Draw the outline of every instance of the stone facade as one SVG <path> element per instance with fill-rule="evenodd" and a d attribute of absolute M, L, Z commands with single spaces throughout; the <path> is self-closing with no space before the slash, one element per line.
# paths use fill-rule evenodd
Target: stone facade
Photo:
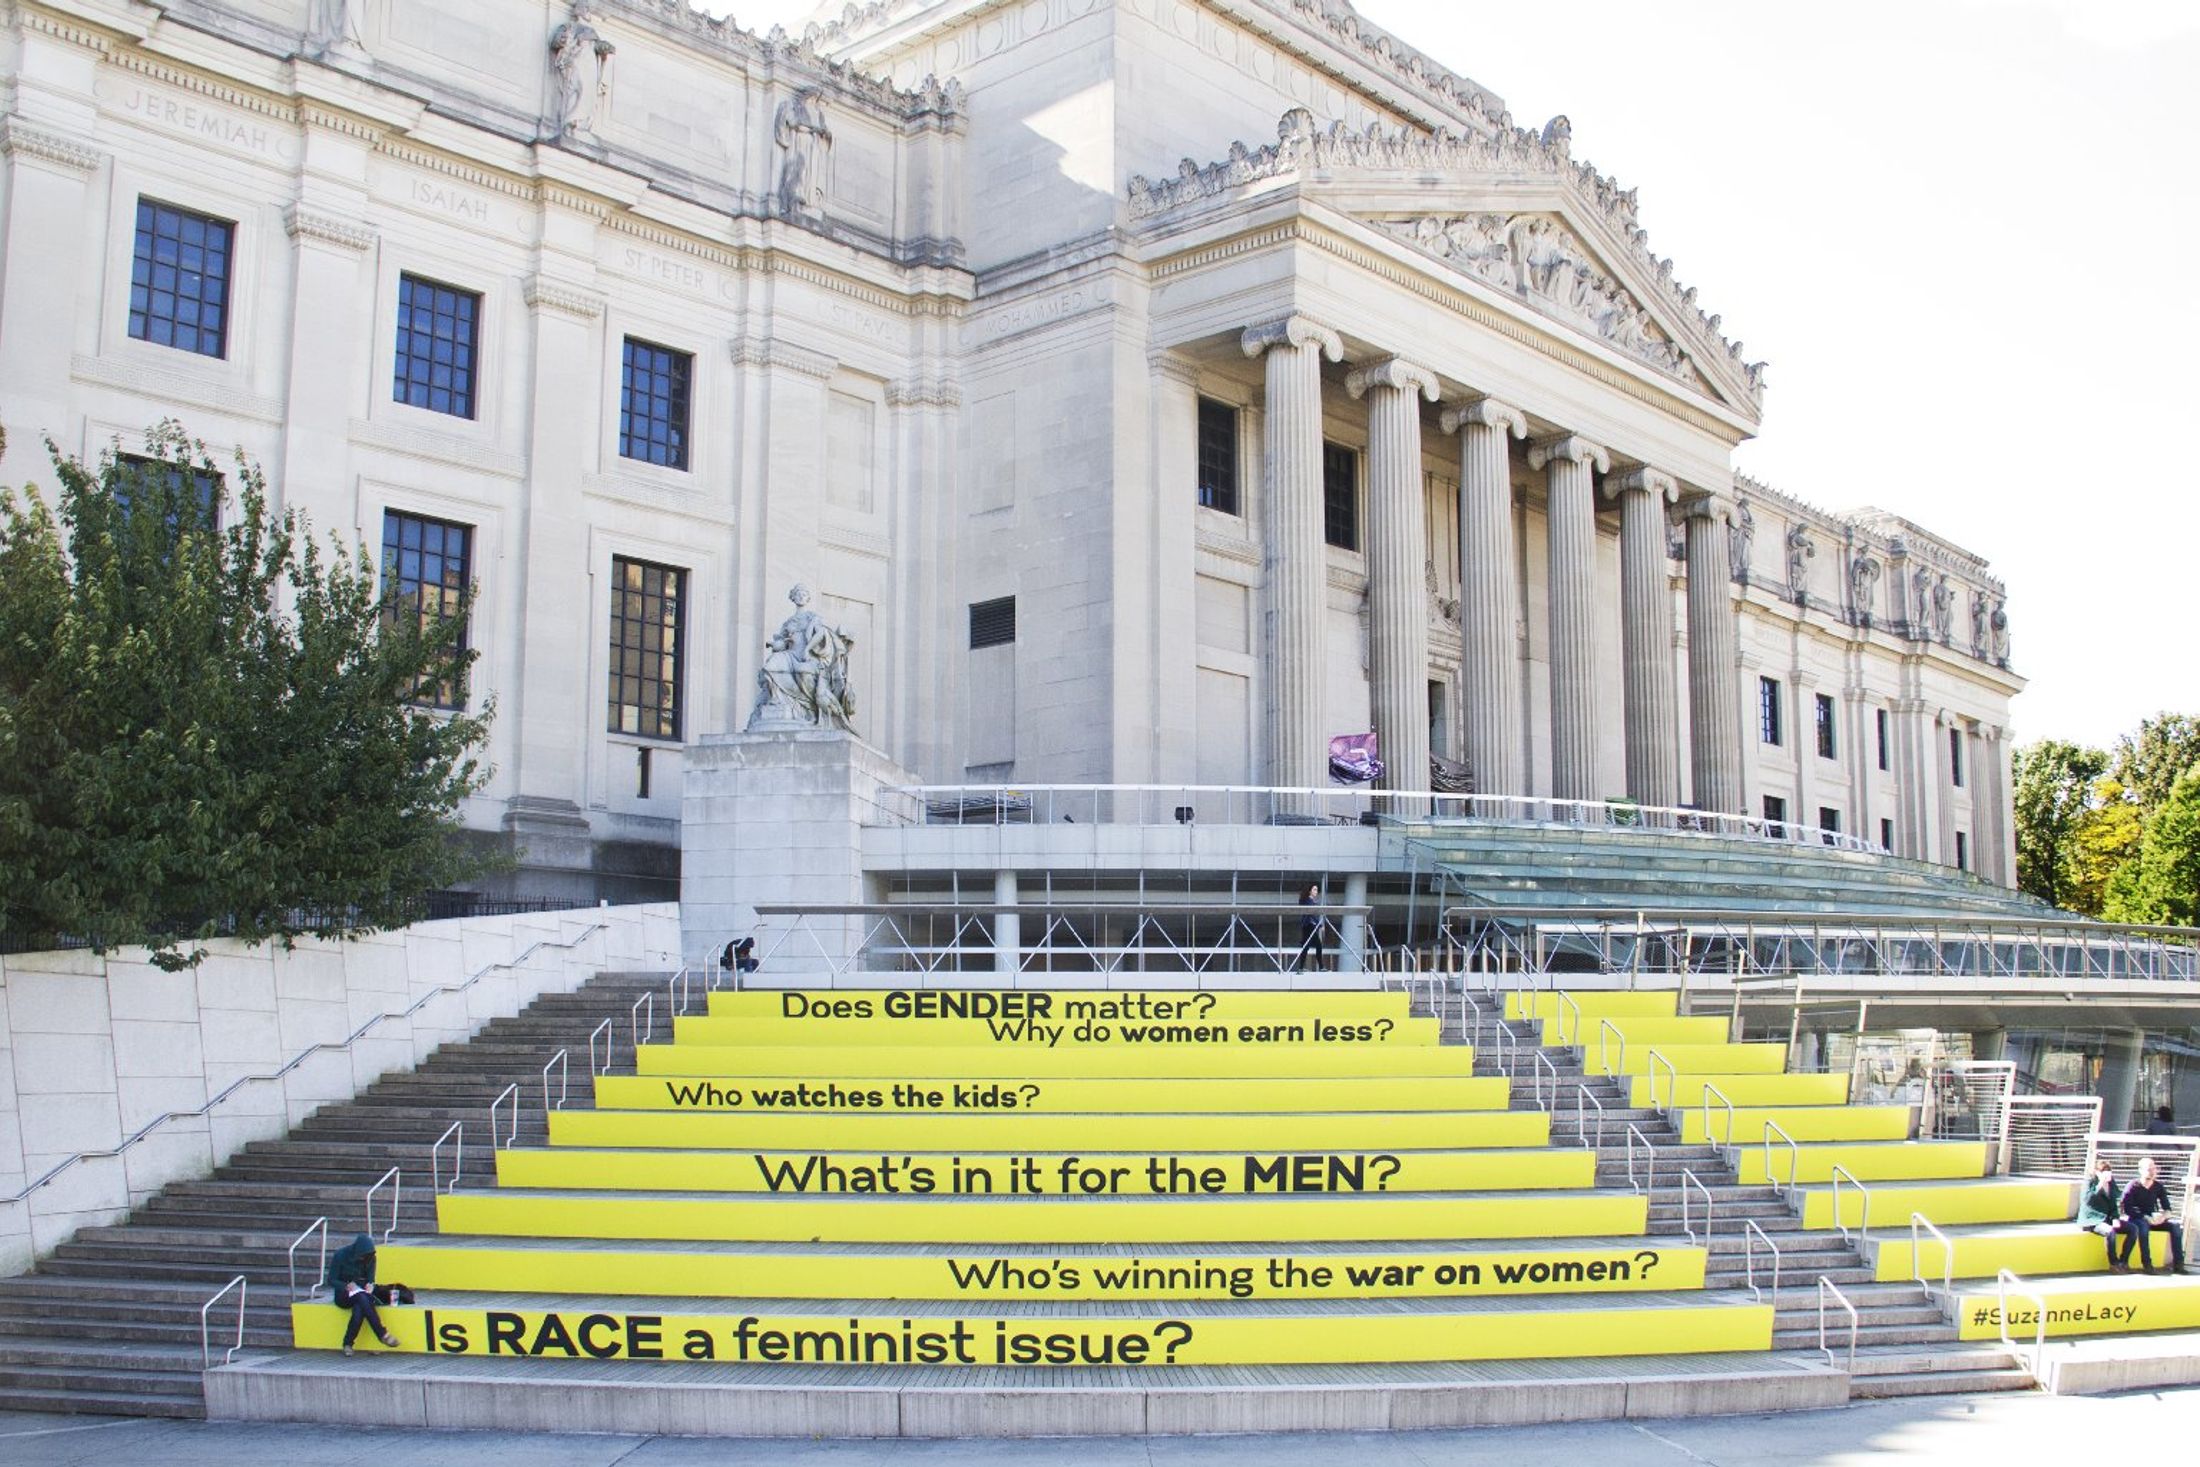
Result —
<path fill-rule="evenodd" d="M 1897 851 L 2009 876 L 2007 610 L 1981 562 L 1890 514 L 1828 516 L 1735 476 L 1731 452 L 1758 429 L 1765 375 L 1647 243 L 1632 193 L 1575 158 L 1567 120 L 1518 128 L 1498 97 L 1335 5 L 1305 0 L 882 0 L 761 37 L 670 0 L 170 0 L 22 0 L 2 11 L 0 405 L 23 481 L 40 435 L 93 455 L 166 415 L 265 464 L 277 500 L 378 551 L 393 513 L 465 528 L 477 700 L 495 694 L 494 781 L 466 810 L 469 825 L 526 853 L 514 881 L 529 894 L 659 896 L 675 890 L 683 762 L 693 740 L 740 726 L 789 585 L 808 583 L 822 618 L 851 637 L 857 733 L 927 781 L 1317 783 L 1328 735 L 1379 726 L 1396 782 L 1419 788 L 1424 751 L 1468 762 L 1484 792 L 1690 802 L 1891 831 Z M 232 225 L 218 350 L 145 340 L 132 305 L 141 202 Z M 474 301 L 467 412 L 409 402 L 393 366 L 420 282 Z M 677 451 L 634 431 L 631 392 L 678 377 Z M 1234 450 L 1235 480 L 1201 503 L 1202 433 Z M 1759 678 L 1787 700 L 1783 743 L 1759 739 Z M 662 575 L 648 642 L 614 642 Z M 1834 698 L 1834 756 L 1812 745 L 1817 696 Z"/>

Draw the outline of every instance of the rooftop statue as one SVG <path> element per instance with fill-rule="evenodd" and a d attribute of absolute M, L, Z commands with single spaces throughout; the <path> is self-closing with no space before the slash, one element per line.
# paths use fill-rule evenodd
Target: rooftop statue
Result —
<path fill-rule="evenodd" d="M 745 729 L 749 732 L 826 728 L 852 732 L 855 707 L 847 676 L 853 639 L 808 608 L 811 592 L 799 582 L 787 595 L 796 608 L 765 644 L 765 657 L 757 676 L 757 699 Z"/>

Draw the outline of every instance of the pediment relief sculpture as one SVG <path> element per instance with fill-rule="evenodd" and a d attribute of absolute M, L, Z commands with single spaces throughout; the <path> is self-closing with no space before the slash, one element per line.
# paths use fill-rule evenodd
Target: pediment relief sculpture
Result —
<path fill-rule="evenodd" d="M 1684 351 L 1655 325 L 1637 298 L 1609 274 L 1580 238 L 1552 215 L 1482 213 L 1370 221 L 1376 228 L 1448 262 L 1456 268 L 1510 294 L 1667 373 L 1693 381 Z"/>
<path fill-rule="evenodd" d="M 1172 178 L 1134 175 L 1128 181 L 1128 212 L 1133 221 L 1159 216 L 1269 178 L 1296 174 L 1409 173 L 1419 181 L 1433 175 L 1453 180 L 1548 179 L 1562 185 L 1587 218 L 1601 221 L 1624 245 L 1634 280 L 1661 295 L 1661 311 L 1691 337 L 1696 366 L 1715 361 L 1736 389 L 1753 404 L 1762 402 L 1765 364 L 1746 361 L 1741 344 L 1723 337 L 1720 319 L 1697 306 L 1697 291 L 1674 280 L 1672 260 L 1654 255 L 1637 220 L 1637 196 L 1571 155 L 1571 126 L 1563 116 L 1538 131 L 1503 124 L 1486 137 L 1369 124 L 1361 130 L 1336 122 L 1324 127 L 1306 108 L 1292 108 L 1279 119 L 1276 141 L 1256 148 L 1239 141 L 1222 160 L 1204 165 L 1185 157 Z M 1666 371 L 1680 375 L 1683 348 L 1651 322 L 1639 296 L 1622 288 L 1630 316 L 1613 297 L 1606 304 L 1615 318 L 1601 335 L 1631 343 L 1627 350 L 1646 361 L 1671 355 Z M 1564 231 L 1576 260 L 1590 259 L 1577 236 L 1546 214 L 1551 231 Z M 1556 239 L 1542 242 L 1546 266 L 1555 263 Z M 1559 289 L 1570 296 L 1571 282 L 1559 281 Z"/>

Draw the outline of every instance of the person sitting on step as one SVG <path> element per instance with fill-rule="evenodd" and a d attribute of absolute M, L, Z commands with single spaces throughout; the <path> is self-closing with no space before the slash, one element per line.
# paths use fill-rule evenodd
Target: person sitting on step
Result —
<path fill-rule="evenodd" d="M 2171 1260 L 2166 1273 L 2183 1273 L 2184 1267 L 2181 1228 L 2171 1214 L 2168 1194 L 2160 1179 L 2159 1166 L 2153 1157 L 2142 1160 L 2138 1179 L 2124 1190 L 2121 1204 L 2127 1235 L 2119 1261 L 2127 1265 L 2135 1242 L 2140 1251 L 2142 1269 L 2152 1274 L 2151 1235 L 2157 1230 L 2167 1233 Z"/>
<path fill-rule="evenodd" d="M 349 1312 L 350 1317 L 341 1345 L 346 1356 L 353 1353 L 355 1340 L 363 1325 L 370 1326 L 383 1345 L 395 1348 L 399 1340 L 381 1323 L 375 1286 L 376 1251 L 372 1240 L 363 1233 L 330 1257 L 326 1279 L 336 1306 Z"/>
<path fill-rule="evenodd" d="M 2121 1191 L 2116 1182 L 2111 1162 L 2103 1157 L 2097 1162 L 2094 1175 L 2082 1192 L 2078 1223 L 2081 1229 L 2102 1236 L 2110 1268 L 2116 1272 L 2128 1272 L 2128 1267 L 2117 1259 L 2116 1238 L 2125 1232 L 2121 1210 Z"/>

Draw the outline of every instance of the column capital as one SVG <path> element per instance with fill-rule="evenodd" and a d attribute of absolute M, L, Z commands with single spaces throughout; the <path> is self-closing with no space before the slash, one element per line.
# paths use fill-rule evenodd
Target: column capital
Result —
<path fill-rule="evenodd" d="M 1620 475 L 1608 477 L 1603 486 L 1603 492 L 1609 497 L 1616 499 L 1625 493 L 1643 492 L 1664 503 L 1676 502 L 1679 497 L 1678 483 L 1671 475 L 1647 466 L 1639 466 Z"/>
<path fill-rule="evenodd" d="M 1433 403 L 1440 399 L 1440 387 L 1433 373 L 1400 357 L 1392 356 L 1354 369 L 1347 375 L 1347 393 L 1354 399 L 1362 398 L 1371 388 L 1392 388 L 1412 394 L 1417 392 Z"/>
<path fill-rule="evenodd" d="M 1574 433 L 1535 442 L 1531 447 L 1528 460 L 1531 469 L 1540 470 L 1552 462 L 1565 461 L 1594 466 L 1598 471 L 1609 472 L 1611 455 L 1601 446 Z"/>
<path fill-rule="evenodd" d="M 1343 343 L 1337 333 L 1305 316 L 1294 314 L 1273 321 L 1244 329 L 1241 338 L 1241 349 L 1247 357 L 1260 357 L 1275 347 L 1287 345 L 1295 348 L 1316 347 L 1332 362 L 1342 361 Z"/>
<path fill-rule="evenodd" d="M 1150 372 L 1157 377 L 1181 386 L 1197 388 L 1200 373 L 1197 364 L 1168 351 L 1155 351 L 1149 353 L 1148 359 Z"/>
<path fill-rule="evenodd" d="M 1515 439 L 1526 439 L 1528 430 L 1526 417 L 1519 409 L 1491 397 L 1482 397 L 1473 402 L 1444 410 L 1440 420 L 1441 430 L 1447 434 L 1457 434 L 1463 427 L 1473 426 L 1506 430 Z"/>
<path fill-rule="evenodd" d="M 1681 501 L 1681 510 L 1683 517 L 1691 519 L 1704 519 L 1731 524 L 1734 517 L 1733 504 L 1721 496 L 1711 493 L 1703 493 L 1691 496 Z"/>

